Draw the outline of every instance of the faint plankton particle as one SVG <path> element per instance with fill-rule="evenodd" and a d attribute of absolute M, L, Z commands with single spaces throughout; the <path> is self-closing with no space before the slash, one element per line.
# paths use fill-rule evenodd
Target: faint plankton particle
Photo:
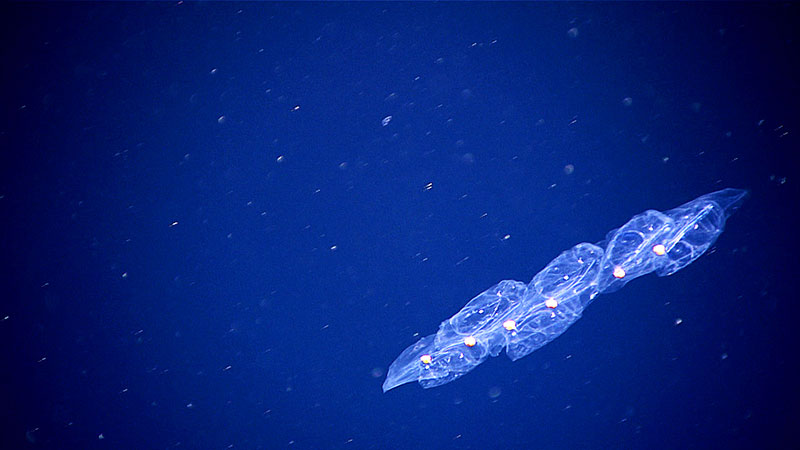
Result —
<path fill-rule="evenodd" d="M 387 115 L 389 116 L 384 117 L 381 122 L 382 126 L 384 127 L 388 126 L 391 121 L 393 117 L 391 115 Z"/>

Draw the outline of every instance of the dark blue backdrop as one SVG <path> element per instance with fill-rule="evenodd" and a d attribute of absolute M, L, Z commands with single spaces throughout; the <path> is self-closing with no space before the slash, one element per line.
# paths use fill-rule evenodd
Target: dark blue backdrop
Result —
<path fill-rule="evenodd" d="M 243 4 L 228 3 L 86 4 L 2 5 L 0 158 L 2 399 L 2 448 L 634 448 L 772 448 L 798 446 L 797 322 L 798 138 L 798 5 L 775 4 Z M 496 357 L 458 381 L 430 391 L 410 384 L 384 394 L 380 390 L 387 366 L 419 334 L 429 334 L 475 295 L 503 278 L 527 281 L 558 253 L 581 241 L 594 242 L 645 208 L 666 209 L 724 186 L 750 189 L 751 196 L 710 253 L 670 278 L 648 276 L 596 301 L 565 335 L 517 363 Z"/>

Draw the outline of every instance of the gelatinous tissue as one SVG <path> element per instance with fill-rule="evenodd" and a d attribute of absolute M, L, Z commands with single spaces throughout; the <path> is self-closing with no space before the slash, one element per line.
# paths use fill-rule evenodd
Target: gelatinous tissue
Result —
<path fill-rule="evenodd" d="M 510 359 L 517 360 L 545 345 L 560 335 L 580 317 L 583 311 L 598 294 L 614 292 L 633 279 L 652 272 L 660 276 L 670 275 L 687 266 L 709 249 L 723 230 L 727 218 L 740 206 L 747 194 L 745 190 L 730 188 L 707 194 L 671 210 L 663 212 L 649 210 L 635 216 L 622 226 L 609 232 L 604 240 L 596 244 L 582 243 L 564 252 L 552 261 L 527 284 L 512 280 L 504 280 L 475 297 L 455 315 L 441 324 L 437 333 L 423 338 L 403 351 L 391 365 L 383 386 L 383 392 L 416 380 L 425 388 L 439 386 L 455 380 L 485 361 L 489 355 L 497 356 L 503 348 Z"/>

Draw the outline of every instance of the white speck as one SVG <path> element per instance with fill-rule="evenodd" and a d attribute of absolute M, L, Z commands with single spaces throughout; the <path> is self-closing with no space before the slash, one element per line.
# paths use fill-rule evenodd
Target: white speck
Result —
<path fill-rule="evenodd" d="M 281 163 L 285 162 L 285 157 L 286 156 L 280 155 L 276 158 L 277 163 Z"/>
<path fill-rule="evenodd" d="M 381 122 L 382 126 L 384 127 L 388 126 L 392 119 L 392 117 L 393 116 L 389 115 L 385 117 L 384 117 Z"/>
<path fill-rule="evenodd" d="M 682 319 L 680 318 L 676 318 L 678 319 L 675 319 L 674 323 L 676 326 L 681 324 L 682 323 Z"/>

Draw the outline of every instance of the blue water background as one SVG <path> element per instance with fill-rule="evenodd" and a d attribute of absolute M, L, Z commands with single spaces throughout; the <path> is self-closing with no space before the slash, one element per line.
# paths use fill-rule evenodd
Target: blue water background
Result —
<path fill-rule="evenodd" d="M 2 448 L 230 448 L 365 449 L 788 448 L 798 445 L 798 206 L 798 6 L 794 4 L 554 3 L 526 4 L 284 3 L 4 4 L 0 161 L 2 398 Z M 459 310 L 469 299 L 502 279 L 528 280 L 562 251 L 581 241 L 594 242 L 644 209 L 667 209 L 724 186 L 749 189 L 752 194 L 709 253 L 671 277 L 645 276 L 613 294 L 600 296 L 562 337 L 518 362 L 494 357 L 460 380 L 429 391 L 409 383 L 385 394 L 380 390 L 387 367 L 402 350 Z"/>

